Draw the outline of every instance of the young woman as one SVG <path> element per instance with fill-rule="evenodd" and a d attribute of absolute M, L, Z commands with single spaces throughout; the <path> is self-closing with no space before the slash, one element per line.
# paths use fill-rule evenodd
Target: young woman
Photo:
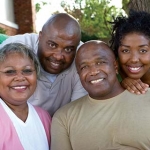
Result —
<path fill-rule="evenodd" d="M 138 12 L 131 10 L 130 11 L 128 17 L 120 16 L 122 17 L 117 17 L 113 23 L 113 28 L 112 37 L 110 41 L 111 47 L 114 51 L 119 63 L 120 67 L 120 74 L 122 78 L 122 86 L 128 90 L 133 93 L 140 94 L 142 94 L 146 92 L 150 84 L 150 14 L 146 12 Z"/>

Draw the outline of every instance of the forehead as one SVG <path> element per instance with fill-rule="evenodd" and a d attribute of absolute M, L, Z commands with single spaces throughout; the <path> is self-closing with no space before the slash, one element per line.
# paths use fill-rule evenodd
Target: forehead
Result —
<path fill-rule="evenodd" d="M 17 52 L 9 52 L 7 53 L 6 53 L 4 57 L 0 58 L 0 63 L 2 64 L 6 63 L 5 64 L 9 63 L 14 64 L 17 62 L 20 62 L 20 66 L 23 62 L 27 61 L 25 62 L 31 63 L 32 61 L 30 57 L 23 53 Z"/>
<path fill-rule="evenodd" d="M 71 21 L 67 23 L 61 23 L 61 21 L 58 25 L 58 22 L 51 23 L 46 25 L 43 29 L 43 32 L 46 34 L 56 35 L 62 37 L 62 36 L 66 36 L 67 38 L 71 37 L 70 38 L 78 35 L 79 37 L 80 35 L 80 30 L 78 26 L 72 22 Z"/>
<path fill-rule="evenodd" d="M 58 44 L 64 44 L 65 46 L 70 45 L 77 46 L 79 44 L 80 38 L 80 34 L 78 34 L 75 32 L 70 32 L 67 30 L 59 28 L 53 27 L 55 26 L 51 26 L 45 30 L 43 34 L 48 42 L 48 40 L 49 40 L 54 42 Z"/>
<path fill-rule="evenodd" d="M 133 43 L 135 42 L 148 42 L 146 43 L 150 42 L 150 38 L 147 36 L 141 33 L 138 33 L 134 32 L 132 33 L 127 33 L 126 36 L 125 34 L 121 40 L 121 42 L 126 42 L 135 44 Z"/>
<path fill-rule="evenodd" d="M 89 45 L 90 44 L 86 45 L 85 45 L 82 47 L 81 48 L 77 54 L 77 57 L 78 61 L 82 61 L 86 59 L 88 60 L 86 61 L 88 61 L 95 59 L 99 59 L 97 58 L 102 59 L 107 59 L 111 61 L 112 59 L 113 58 L 114 58 L 112 53 L 110 49 L 108 49 L 110 48 L 104 45 L 93 45 L 95 44 Z"/>

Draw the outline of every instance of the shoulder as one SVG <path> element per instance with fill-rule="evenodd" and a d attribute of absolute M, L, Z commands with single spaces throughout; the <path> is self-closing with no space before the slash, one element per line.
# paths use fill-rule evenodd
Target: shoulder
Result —
<path fill-rule="evenodd" d="M 150 97 L 150 88 L 148 88 L 147 92 L 144 94 L 137 95 L 137 94 L 130 93 L 130 92 L 126 90 L 126 95 L 129 95 L 127 96 L 138 98 L 136 99 L 146 98 Z"/>
<path fill-rule="evenodd" d="M 2 47 L 7 44 L 16 42 L 24 44 L 33 48 L 34 48 L 36 44 L 38 41 L 38 34 L 32 33 L 28 33 L 24 34 L 21 34 L 13 36 L 9 36 L 0 46 L 1 47 Z"/>
<path fill-rule="evenodd" d="M 124 104 L 131 105 L 135 105 L 133 106 L 138 105 L 142 105 L 140 106 L 148 104 L 148 106 L 150 106 L 149 102 L 150 104 L 150 87 L 147 92 L 144 94 L 136 95 L 138 94 L 131 93 L 127 90 L 126 90 L 121 94 L 119 94 L 119 95 L 115 97 L 117 99 Z"/>
<path fill-rule="evenodd" d="M 144 97 L 142 98 L 149 99 L 150 102 L 150 88 L 148 88 L 148 91 L 144 94 L 139 95 L 141 98 Z"/>
<path fill-rule="evenodd" d="M 51 120 L 51 117 L 47 111 L 37 106 L 33 106 L 41 119 L 44 118 L 42 119 L 46 119 Z"/>
<path fill-rule="evenodd" d="M 21 41 L 25 39 L 29 39 L 27 38 L 32 39 L 36 39 L 37 41 L 38 35 L 39 34 L 31 33 L 26 33 L 24 34 L 20 34 L 12 36 L 9 36 L 6 41 L 10 40 L 13 41 Z"/>
<path fill-rule="evenodd" d="M 86 103 L 88 96 L 89 95 L 86 95 L 80 98 L 65 105 L 57 110 L 53 117 L 54 118 L 68 117 L 67 116 L 69 117 L 71 115 L 72 116 L 79 112 L 82 106 Z"/>

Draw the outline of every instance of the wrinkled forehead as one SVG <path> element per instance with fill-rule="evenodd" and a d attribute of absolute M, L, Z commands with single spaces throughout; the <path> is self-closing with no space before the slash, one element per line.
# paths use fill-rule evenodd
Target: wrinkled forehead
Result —
<path fill-rule="evenodd" d="M 112 50 L 105 44 L 101 43 L 102 44 L 98 44 L 92 43 L 93 44 L 89 43 L 91 44 L 87 43 L 89 44 L 83 44 L 79 49 L 77 53 L 77 56 L 75 57 L 80 57 L 82 56 L 83 58 L 87 56 L 85 55 L 89 54 L 91 57 L 97 55 L 97 57 L 101 57 L 105 56 L 107 59 L 107 57 L 110 58 L 114 58 L 114 54 Z"/>

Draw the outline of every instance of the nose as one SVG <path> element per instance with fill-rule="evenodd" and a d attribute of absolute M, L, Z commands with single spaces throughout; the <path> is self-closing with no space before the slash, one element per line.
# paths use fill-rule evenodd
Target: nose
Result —
<path fill-rule="evenodd" d="M 62 60 L 64 57 L 63 52 L 60 48 L 59 50 L 55 51 L 53 55 L 53 57 L 57 60 Z"/>
<path fill-rule="evenodd" d="M 99 69 L 97 67 L 93 66 L 90 68 L 90 74 L 91 76 L 95 76 L 100 73 Z"/>
<path fill-rule="evenodd" d="M 25 76 L 23 75 L 21 71 L 18 71 L 14 79 L 14 80 L 18 81 L 22 81 L 25 80 Z"/>
<path fill-rule="evenodd" d="M 139 62 L 139 57 L 138 53 L 132 53 L 130 57 L 130 61 L 133 63 L 135 63 Z"/>

